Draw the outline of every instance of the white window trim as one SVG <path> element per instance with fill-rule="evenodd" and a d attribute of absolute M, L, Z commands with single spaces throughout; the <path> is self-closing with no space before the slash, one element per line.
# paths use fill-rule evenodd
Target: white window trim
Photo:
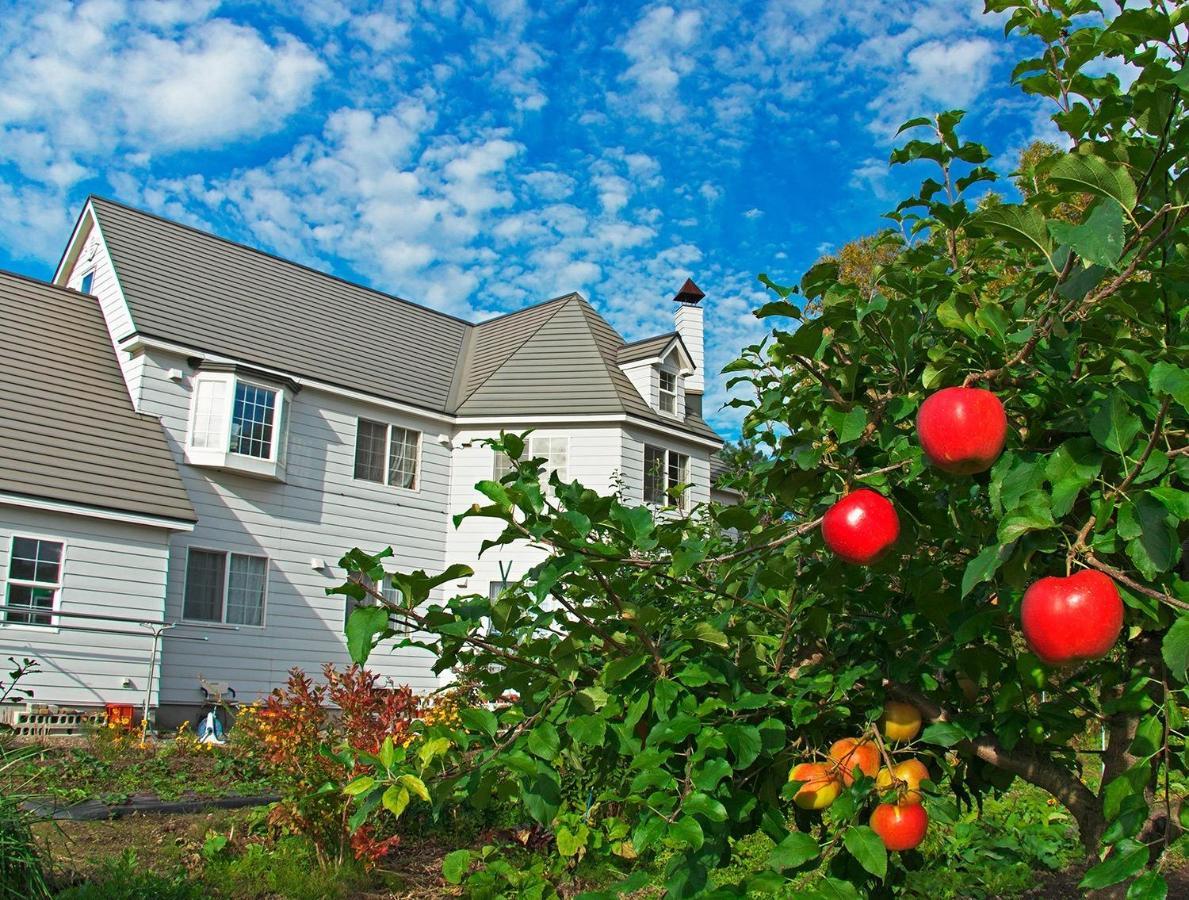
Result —
<path fill-rule="evenodd" d="M 47 583 L 33 582 L 22 579 L 14 579 L 10 578 L 13 554 L 13 546 L 17 538 L 49 542 L 60 544 L 62 548 L 58 576 L 58 583 L 55 589 L 50 625 L 32 625 L 23 623 L 9 622 L 6 617 L 14 611 L 5 608 L 0 619 L 0 627 L 18 630 L 58 634 L 60 624 L 58 614 L 61 609 L 64 588 L 68 543 L 64 538 L 38 533 L 14 533 L 10 536 L 7 562 L 2 571 L 3 579 L 0 583 L 0 600 L 6 608 L 8 604 L 8 586 L 12 583 L 37 587 L 48 587 Z"/>
<path fill-rule="evenodd" d="M 355 442 L 351 459 L 352 473 L 352 480 L 362 484 L 402 491 L 411 494 L 417 494 L 421 492 L 423 470 L 422 465 L 423 460 L 424 430 L 394 423 L 390 421 L 360 415 L 355 417 L 356 423 Z M 378 482 L 373 480 L 358 477 L 355 473 L 355 460 L 358 452 L 359 434 L 359 424 L 362 420 L 385 427 L 385 444 L 383 460 L 383 473 L 382 480 Z M 417 445 L 414 474 L 414 487 L 407 487 L 389 483 L 393 428 L 415 433 L 417 437 Z"/>
<path fill-rule="evenodd" d="M 692 457 L 689 453 L 656 444 L 644 443 L 642 453 L 644 464 L 641 481 L 642 501 L 655 509 L 674 508 L 682 512 L 688 512 L 691 507 L 690 493 L 693 485 Z M 658 503 L 647 496 L 645 484 L 647 473 L 647 448 L 658 450 L 663 454 L 660 474 L 662 485 L 663 501 Z M 669 493 L 671 487 L 668 483 L 668 474 L 670 458 L 674 454 L 685 458 L 686 462 L 685 482 L 679 482 L 687 487 L 675 501 Z"/>
<path fill-rule="evenodd" d="M 192 377 L 190 404 L 184 449 L 186 461 L 192 465 L 223 468 L 281 480 L 284 470 L 284 450 L 288 428 L 288 407 L 290 400 L 287 389 L 281 386 L 242 376 L 235 372 L 205 372 L 200 370 Z M 273 431 L 270 454 L 267 458 L 231 451 L 232 425 L 237 388 L 239 384 L 273 392 L 276 398 L 273 413 Z M 197 415 L 200 384 L 221 381 L 227 385 L 222 422 L 225 426 L 221 448 L 195 447 L 193 443 Z"/>
<path fill-rule="evenodd" d="M 265 554 L 243 552 L 226 548 L 198 545 L 191 545 L 186 547 L 186 562 L 183 575 L 183 588 L 181 598 L 181 620 L 193 625 L 227 629 L 240 629 L 244 628 L 262 630 L 267 627 L 267 619 L 269 603 L 269 590 L 271 579 L 271 558 Z M 188 586 L 190 552 L 195 551 L 224 554 L 225 560 L 221 608 L 221 619 L 217 621 L 191 618 L 186 615 L 186 597 Z M 263 559 L 265 563 L 265 576 L 260 625 L 243 624 L 227 622 L 227 598 L 231 571 L 230 558 L 232 554 Z"/>
<path fill-rule="evenodd" d="M 681 392 L 681 378 L 680 373 L 658 367 L 658 396 L 657 409 L 659 413 L 676 419 L 680 418 L 680 411 L 679 396 Z M 670 375 L 673 380 L 673 391 L 667 391 L 663 386 L 665 375 Z M 663 401 L 666 396 L 670 396 L 672 400 L 672 410 L 664 410 Z"/>
<path fill-rule="evenodd" d="M 97 271 L 97 266 L 91 264 L 91 267 L 84 270 L 79 273 L 76 289 L 81 293 L 89 293 L 82 288 L 85 280 L 89 275 L 92 280 L 91 287 L 93 296 L 94 281 Z"/>

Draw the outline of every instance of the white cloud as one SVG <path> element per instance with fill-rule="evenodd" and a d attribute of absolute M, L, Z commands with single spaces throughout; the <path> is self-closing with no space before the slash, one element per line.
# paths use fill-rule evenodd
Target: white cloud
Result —
<path fill-rule="evenodd" d="M 746 219 L 753 220 L 760 218 L 764 215 L 764 211 L 758 208 L 750 208 L 743 213 L 743 215 Z"/>
<path fill-rule="evenodd" d="M 635 90 L 632 99 L 644 116 L 655 121 L 670 121 L 683 115 L 683 108 L 678 99 L 678 88 L 683 77 L 694 70 L 696 63 L 693 50 L 703 18 L 699 11 L 689 9 L 678 13 L 672 6 L 662 5 L 647 10 L 624 37 L 620 48 L 631 64 L 621 77 Z"/>
<path fill-rule="evenodd" d="M 252 27 L 222 19 L 207 19 L 212 4 L 133 4 L 112 0 L 92 0 L 73 6 L 61 4 L 8 17 L 0 43 L 0 79 L 6 86 L 0 98 L 0 127 L 15 138 L 0 145 L 0 158 L 17 162 L 26 174 L 43 167 L 43 179 L 63 186 L 82 177 L 100 161 L 106 166 L 115 152 L 149 157 L 168 150 L 213 147 L 277 128 L 309 99 L 313 88 L 327 73 L 326 66 L 308 46 L 282 31 L 265 36 Z"/>
<path fill-rule="evenodd" d="M 867 106 L 874 114 L 871 127 L 876 131 L 890 136 L 901 122 L 915 115 L 930 114 L 945 108 L 957 107 L 968 108 L 980 95 L 986 86 L 996 55 L 995 47 L 986 39 L 979 37 L 952 41 L 932 40 L 914 46 L 907 55 L 908 70 L 904 72 Z"/>

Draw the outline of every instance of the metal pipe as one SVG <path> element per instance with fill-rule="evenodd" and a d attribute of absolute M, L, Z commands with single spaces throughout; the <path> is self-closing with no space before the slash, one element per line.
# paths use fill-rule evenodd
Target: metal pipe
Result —
<path fill-rule="evenodd" d="M 101 629 L 88 626 L 63 624 L 64 625 L 47 625 L 39 623 L 10 623 L 15 624 L 23 628 L 27 628 L 31 630 L 44 629 L 49 632 L 66 631 L 124 636 L 128 636 L 136 633 L 128 631 L 119 631 L 111 629 Z M 207 636 L 191 637 L 179 635 L 170 635 L 180 640 L 205 641 L 209 640 Z"/>
<path fill-rule="evenodd" d="M 64 610 L 59 610 L 52 613 L 55 617 L 62 617 L 120 622 L 150 626 L 189 627 L 202 627 L 209 624 L 222 624 L 220 623 L 174 622 L 90 613 L 72 612 Z M 0 604 L 0 610 L 28 613 L 47 612 L 37 608 L 25 606 L 15 606 L 7 604 Z M 238 630 L 238 626 L 229 626 L 234 628 Z"/>
<path fill-rule="evenodd" d="M 152 627 L 153 641 L 148 668 L 148 677 L 143 704 L 142 717 L 145 729 L 149 720 L 149 712 L 158 648 L 163 633 L 168 626 Z"/>

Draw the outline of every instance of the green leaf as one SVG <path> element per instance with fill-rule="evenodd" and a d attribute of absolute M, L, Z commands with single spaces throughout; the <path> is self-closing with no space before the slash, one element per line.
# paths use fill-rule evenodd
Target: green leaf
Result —
<path fill-rule="evenodd" d="M 673 553 L 673 559 L 670 570 L 671 575 L 675 577 L 682 577 L 705 558 L 707 553 L 707 544 L 700 540 L 687 540 L 682 542 Z"/>
<path fill-rule="evenodd" d="M 855 826 L 848 829 L 843 836 L 843 842 L 846 848 L 865 870 L 882 880 L 886 876 L 888 859 L 886 848 L 879 836 L 868 826 Z"/>
<path fill-rule="evenodd" d="M 593 747 L 600 747 L 604 743 L 607 722 L 601 717 L 594 715 L 584 715 L 572 718 L 566 725 L 566 730 L 575 742 Z"/>
<path fill-rule="evenodd" d="M 1021 510 L 1005 517 L 1000 523 L 997 536 L 1001 544 L 1006 544 L 1015 540 L 1022 535 L 1031 531 L 1044 530 L 1055 527 L 1055 523 L 1049 510 L 1043 507 Z"/>
<path fill-rule="evenodd" d="M 1085 890 L 1095 890 L 1119 883 L 1137 874 L 1146 866 L 1148 858 L 1148 848 L 1143 844 L 1131 839 L 1126 839 L 1117 843 L 1106 859 L 1089 870 L 1079 884 L 1079 888 Z"/>
<path fill-rule="evenodd" d="M 400 776 L 397 780 L 400 785 L 426 802 L 430 802 L 430 795 L 427 787 L 421 779 L 414 775 L 410 774 L 405 774 Z"/>
<path fill-rule="evenodd" d="M 608 663 L 604 668 L 601 678 L 605 684 L 612 685 L 620 681 L 641 667 L 649 657 L 645 654 L 637 654 L 632 656 L 615 659 Z"/>
<path fill-rule="evenodd" d="M 1045 476 L 1052 487 L 1051 512 L 1054 517 L 1060 519 L 1069 513 L 1081 491 L 1091 484 L 1101 469 L 1102 455 L 1090 438 L 1076 438 L 1064 442 L 1050 455 L 1045 468 Z"/>
<path fill-rule="evenodd" d="M 1182 614 L 1172 625 L 1163 638 L 1162 647 L 1162 656 L 1171 674 L 1178 680 L 1184 684 L 1189 678 L 1189 615 Z"/>
<path fill-rule="evenodd" d="M 1089 422 L 1089 430 L 1091 434 L 1100 445 L 1112 453 L 1124 455 L 1131 446 L 1142 427 L 1139 418 L 1130 412 L 1125 396 L 1121 391 L 1116 390 L 1102 403 Z"/>
<path fill-rule="evenodd" d="M 386 769 L 391 769 L 396 760 L 396 750 L 391 735 L 385 737 L 380 749 L 379 755 L 380 764 Z"/>
<path fill-rule="evenodd" d="M 1114 268 L 1122 254 L 1124 243 L 1124 223 L 1122 209 L 1115 201 L 1108 199 L 1096 204 L 1084 222 L 1078 225 L 1057 221 L 1050 221 L 1048 227 L 1053 236 L 1059 243 L 1070 247 L 1085 262 Z"/>
<path fill-rule="evenodd" d="M 363 775 L 349 782 L 343 789 L 343 793 L 351 797 L 358 796 L 371 790 L 376 785 L 376 779 L 369 775 Z"/>
<path fill-rule="evenodd" d="M 481 707 L 466 707 L 459 710 L 459 716 L 462 723 L 468 730 L 486 733 L 490 737 L 495 738 L 498 725 L 498 720 L 494 713 Z"/>
<path fill-rule="evenodd" d="M 1079 154 L 1066 154 L 1054 165 L 1049 174 L 1050 183 L 1061 189 L 1113 198 L 1128 212 L 1135 207 L 1137 196 L 1136 185 L 1124 168 L 1111 166 L 1097 156 Z"/>
<path fill-rule="evenodd" d="M 717 757 L 705 760 L 693 771 L 691 778 L 694 785 L 702 791 L 713 791 L 721 780 L 730 776 L 733 770 L 729 762 L 722 758 Z"/>
<path fill-rule="evenodd" d="M 375 606 L 362 606 L 353 610 L 349 616 L 345 630 L 349 654 L 353 662 L 360 664 L 366 663 L 379 638 L 389 631 L 389 613 L 386 608 Z"/>
<path fill-rule="evenodd" d="M 1043 216 L 1035 208 L 1004 204 L 987 208 L 976 213 L 971 224 L 985 231 L 1001 237 L 1018 246 L 1035 248 L 1051 260 L 1052 242 Z"/>
<path fill-rule="evenodd" d="M 818 857 L 820 853 L 820 847 L 818 843 L 811 835 L 801 832 L 792 832 L 773 848 L 769 860 L 770 867 L 779 872 L 797 868 Z"/>
<path fill-rule="evenodd" d="M 850 443 L 861 436 L 867 425 L 867 414 L 865 409 L 859 405 L 847 411 L 831 408 L 827 410 L 826 417 L 831 428 L 838 437 L 838 443 L 843 444 Z"/>
<path fill-rule="evenodd" d="M 1165 900 L 1168 894 L 1168 887 L 1165 878 L 1159 871 L 1151 870 L 1142 874 L 1130 885 L 1126 896 L 1127 900 Z"/>
<path fill-rule="evenodd" d="M 443 877 L 449 884 L 460 884 L 470 866 L 472 858 L 472 852 L 466 849 L 462 849 L 451 852 L 444 857 L 442 867 Z"/>
<path fill-rule="evenodd" d="M 490 480 L 482 480 L 475 484 L 476 489 L 493 501 L 494 503 L 503 509 L 510 509 L 513 504 L 511 499 L 505 486 L 498 482 Z"/>
<path fill-rule="evenodd" d="M 1153 366 L 1149 375 L 1149 384 L 1152 391 L 1157 394 L 1166 394 L 1172 397 L 1183 408 L 1189 411 L 1189 371 L 1167 362 L 1159 362 Z"/>
<path fill-rule="evenodd" d="M 429 765 L 436 757 L 440 756 L 446 752 L 450 746 L 450 742 L 449 738 L 443 737 L 438 737 L 424 742 L 417 751 L 417 756 L 423 768 Z"/>
<path fill-rule="evenodd" d="M 684 815 L 671 825 L 668 831 L 668 838 L 675 843 L 689 846 L 696 850 L 701 848 L 704 842 L 704 832 L 697 819 L 689 815 Z"/>
<path fill-rule="evenodd" d="M 587 829 L 583 827 L 578 835 L 565 826 L 558 829 L 556 836 L 556 842 L 559 854 L 564 858 L 569 858 L 575 856 L 585 847 L 588 835 Z"/>
<path fill-rule="evenodd" d="M 973 559 L 967 565 L 963 575 L 961 587 L 961 597 L 965 598 L 976 585 L 989 580 L 1002 564 L 1009 554 L 1010 549 L 998 544 L 993 544 L 985 548 Z"/>
<path fill-rule="evenodd" d="M 407 807 L 410 801 L 410 795 L 408 790 L 402 787 L 392 785 L 387 788 L 384 793 L 382 799 L 382 804 L 394 817 L 399 818 Z"/>
<path fill-rule="evenodd" d="M 967 734 L 954 723 L 938 721 L 931 724 L 924 729 L 920 737 L 922 741 L 944 747 L 950 747 L 968 738 Z"/>
<path fill-rule="evenodd" d="M 837 878 L 827 877 L 818 883 L 812 891 L 804 894 L 803 900 L 860 900 L 864 895 L 859 893 L 858 889 L 848 881 Z"/>
<path fill-rule="evenodd" d="M 721 729 L 728 747 L 736 757 L 736 768 L 744 768 L 750 765 L 758 756 L 762 747 L 762 740 L 758 729 L 754 726 L 733 724 L 725 724 Z"/>
<path fill-rule="evenodd" d="M 526 743 L 527 750 L 535 755 L 548 761 L 555 759 L 560 751 L 560 737 L 555 727 L 550 722 L 542 722 L 530 731 Z"/>
<path fill-rule="evenodd" d="M 692 635 L 693 639 L 725 649 L 729 648 L 729 643 L 724 633 L 706 622 L 700 622 L 694 627 Z"/>
<path fill-rule="evenodd" d="M 682 805 L 685 812 L 692 815 L 701 815 L 713 822 L 721 822 L 727 819 L 727 811 L 724 805 L 718 800 L 702 792 L 696 791 L 687 795 Z"/>

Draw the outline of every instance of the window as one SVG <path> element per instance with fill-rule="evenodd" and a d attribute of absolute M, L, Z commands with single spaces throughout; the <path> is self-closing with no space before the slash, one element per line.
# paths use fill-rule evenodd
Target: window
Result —
<path fill-rule="evenodd" d="M 271 459 L 272 453 L 277 391 L 237 381 L 231 423 L 230 452 L 262 459 Z"/>
<path fill-rule="evenodd" d="M 659 389 L 659 408 L 663 412 L 675 415 L 677 410 L 676 403 L 676 375 L 671 372 L 661 370 L 659 374 L 660 378 Z"/>
<path fill-rule="evenodd" d="M 553 437 L 531 436 L 526 442 L 522 460 L 541 458 L 546 460 L 543 468 L 541 481 L 542 487 L 547 486 L 550 472 L 556 471 L 561 482 L 568 481 L 568 437 Z M 493 467 L 493 479 L 498 481 L 513 471 L 512 460 L 501 452 L 496 452 Z"/>
<path fill-rule="evenodd" d="M 54 624 L 52 615 L 61 586 L 61 576 L 64 545 L 59 542 L 16 536 L 12 539 L 5 606 L 10 607 L 5 610 L 4 621 L 13 624 L 40 625 L 49 626 Z"/>
<path fill-rule="evenodd" d="M 659 506 L 673 503 L 681 509 L 687 509 L 687 494 L 683 492 L 679 498 L 674 499 L 670 493 L 680 486 L 689 484 L 690 474 L 689 455 L 645 444 L 644 453 L 643 489 L 645 502 Z"/>
<path fill-rule="evenodd" d="M 91 270 L 83 275 L 80 282 L 80 292 L 86 294 L 90 294 L 92 289 L 94 277 L 94 270 Z"/>
<path fill-rule="evenodd" d="M 283 425 L 285 414 L 286 390 L 279 386 L 269 386 L 240 379 L 234 373 L 221 371 L 200 371 L 194 379 L 189 432 L 186 448 L 186 461 L 195 465 L 231 468 L 250 474 L 280 479 L 283 475 Z"/>
<path fill-rule="evenodd" d="M 421 432 L 362 419 L 358 419 L 357 436 L 354 469 L 354 478 L 409 489 L 417 489 L 418 461 Z"/>
<path fill-rule="evenodd" d="M 238 625 L 263 626 L 268 559 L 259 556 L 191 548 L 188 553 L 184 599 L 183 617 L 191 620 Z"/>

